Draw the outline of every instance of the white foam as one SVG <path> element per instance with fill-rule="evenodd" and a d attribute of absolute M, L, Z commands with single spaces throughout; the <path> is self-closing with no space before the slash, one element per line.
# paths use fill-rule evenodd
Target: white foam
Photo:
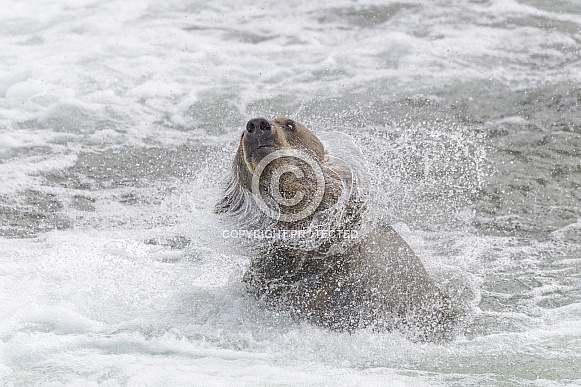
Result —
<path fill-rule="evenodd" d="M 73 165 L 76 160 L 76 155 L 55 155 L 47 157 L 39 156 L 32 156 L 11 161 L 0 164 L 0 193 L 5 194 L 11 194 L 39 184 L 43 179 L 38 175 L 43 172 L 56 171 L 67 167 Z"/>
<path fill-rule="evenodd" d="M 426 99 L 447 106 L 450 89 L 481 107 L 475 84 L 503 85 L 509 105 L 513 91 L 581 83 L 579 52 L 579 14 L 568 10 L 573 2 L 405 0 L 324 1 L 307 3 L 242 1 L 231 3 L 46 0 L 30 2 L 8 0 L 0 17 L 0 203 L 26 202 L 25 191 L 55 194 L 64 207 L 58 214 L 70 218 L 72 228 L 50 232 L 33 239 L 0 239 L 0 384 L 79 385 L 207 384 L 376 385 L 496 384 L 501 383 L 556 385 L 579 381 L 573 366 L 579 362 L 579 302 L 566 294 L 578 294 L 577 267 L 579 220 L 554 232 L 547 243 L 524 243 L 515 238 L 473 235 L 467 225 L 475 212 L 467 205 L 467 192 L 479 188 L 488 157 L 473 131 L 442 122 L 415 122 L 416 107 L 402 120 L 385 116 L 392 99 Z M 416 251 L 435 278 L 471 311 L 465 336 L 445 345 L 411 344 L 396 333 L 358 332 L 352 335 L 325 331 L 264 310 L 244 293 L 239 282 L 251 252 L 220 236 L 223 226 L 211 212 L 220 191 L 221 176 L 230 165 L 239 128 L 250 115 L 299 115 L 325 129 L 351 130 L 356 142 L 365 144 L 373 182 L 390 199 L 377 204 Z M 175 148 L 186 145 L 196 160 L 213 146 L 213 158 L 192 180 L 141 176 L 140 186 L 109 187 L 106 172 L 102 188 L 87 190 L 47 181 L 46 174 L 76 166 L 81 153 L 100 154 L 123 149 Z M 488 126 L 527 124 L 517 105 L 502 118 L 488 122 Z M 192 239 L 182 251 L 160 243 L 177 235 Z M 68 205 L 77 197 L 87 197 L 95 211 L 75 209 Z M 144 197 L 144 203 L 122 203 L 124 195 Z M 408 181 L 407 167 L 425 178 Z M 432 198 L 431 193 L 450 192 L 451 198 Z M 366 104 L 373 100 L 383 101 L 380 107 Z M 162 241 L 156 245 L 144 243 L 151 239 Z M 457 171 L 464 185 L 458 189 Z"/>
<path fill-rule="evenodd" d="M 46 90 L 40 84 L 33 82 L 19 82 L 9 87 L 5 93 L 5 97 L 8 98 L 25 99 L 34 98 L 46 94 Z"/>
<path fill-rule="evenodd" d="M 7 75 L 0 79 L 0 98 L 5 97 L 8 90 L 14 85 L 27 80 L 31 73 L 31 69 L 21 69 Z"/>

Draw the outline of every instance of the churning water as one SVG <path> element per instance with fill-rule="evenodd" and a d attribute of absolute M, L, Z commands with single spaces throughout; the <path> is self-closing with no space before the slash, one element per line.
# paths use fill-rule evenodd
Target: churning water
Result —
<path fill-rule="evenodd" d="M 90 0 L 30 1 L 3 0 L 0 21 L 0 385 L 414 385 L 541 385 L 581 385 L 581 5 L 578 0 L 548 0 L 240 1 L 227 5 L 214 1 L 135 2 Z M 369 164 L 375 213 L 394 225 L 422 259 L 430 273 L 467 312 L 467 320 L 455 341 L 442 344 L 409 343 L 400 333 L 334 333 L 263 309 L 244 293 L 239 281 L 252 252 L 233 238 L 224 238 L 224 222 L 212 213 L 244 123 L 253 116 L 289 116 L 318 133 L 341 132 L 351 134 Z"/>

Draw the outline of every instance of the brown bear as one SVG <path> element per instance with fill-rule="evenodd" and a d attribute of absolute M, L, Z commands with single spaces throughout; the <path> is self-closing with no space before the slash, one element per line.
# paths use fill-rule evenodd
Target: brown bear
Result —
<path fill-rule="evenodd" d="M 405 241 L 389 225 L 375 224 L 366 219 L 368 195 L 364 188 L 361 168 L 354 168 L 352 163 L 329 154 L 319 139 L 303 125 L 290 119 L 278 118 L 270 121 L 256 117 L 248 122 L 242 134 L 224 196 L 216 206 L 216 212 L 229 214 L 238 228 L 247 230 L 257 250 L 244 277 L 249 290 L 270 307 L 288 311 L 294 316 L 332 329 L 349 331 L 367 327 L 379 330 L 401 329 L 412 339 L 436 341 L 450 338 L 457 316 L 448 296 L 436 286 L 419 259 Z"/>

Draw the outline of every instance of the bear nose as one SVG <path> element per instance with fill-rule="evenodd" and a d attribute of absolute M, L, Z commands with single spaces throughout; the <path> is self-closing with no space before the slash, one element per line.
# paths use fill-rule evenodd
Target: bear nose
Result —
<path fill-rule="evenodd" d="M 271 129 L 272 129 L 270 124 L 265 118 L 256 118 L 252 119 L 247 123 L 246 127 L 246 131 L 250 134 L 258 135 L 258 136 L 262 135 L 266 135 L 270 133 Z"/>

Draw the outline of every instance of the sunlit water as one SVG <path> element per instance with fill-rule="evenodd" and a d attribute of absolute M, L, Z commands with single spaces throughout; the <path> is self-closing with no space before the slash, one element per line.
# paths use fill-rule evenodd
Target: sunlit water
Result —
<path fill-rule="evenodd" d="M 212 2 L 42 1 L 1 3 L 0 36 L 0 384 L 5 385 L 381 385 L 581 385 L 581 6 L 577 0 L 343 1 L 298 2 L 240 1 L 228 6 Z M 439 283 L 466 312 L 466 320 L 456 340 L 441 345 L 408 342 L 401 334 L 361 331 L 353 334 L 330 332 L 266 310 L 245 294 L 239 281 L 253 251 L 223 234 L 226 225 L 213 211 L 245 120 L 257 116 L 291 116 L 317 133 L 344 132 L 354 137 L 369 165 L 375 215 L 395 225 Z"/>

